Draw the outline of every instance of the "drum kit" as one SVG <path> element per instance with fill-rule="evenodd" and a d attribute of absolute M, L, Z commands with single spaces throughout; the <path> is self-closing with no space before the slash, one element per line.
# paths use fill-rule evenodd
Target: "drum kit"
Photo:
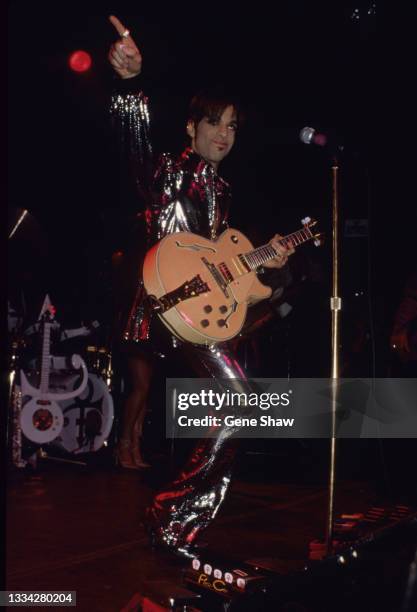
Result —
<path fill-rule="evenodd" d="M 57 458 L 61 461 L 79 459 L 107 447 L 114 428 L 113 380 L 112 355 L 108 347 L 96 340 L 101 336 L 97 331 L 100 325 L 96 320 L 89 326 L 83 325 L 76 329 L 64 329 L 55 318 L 55 310 L 46 294 L 38 320 L 27 327 L 28 319 L 22 309 L 9 302 L 8 313 L 8 332 L 9 337 L 8 372 L 9 394 L 8 445 L 11 462 L 18 469 L 30 464 L 35 467 L 39 457 Z M 9 240 L 13 240 L 19 229 L 31 215 L 26 211 L 20 211 L 9 234 Z M 77 338 L 78 354 L 71 354 L 69 338 Z"/>

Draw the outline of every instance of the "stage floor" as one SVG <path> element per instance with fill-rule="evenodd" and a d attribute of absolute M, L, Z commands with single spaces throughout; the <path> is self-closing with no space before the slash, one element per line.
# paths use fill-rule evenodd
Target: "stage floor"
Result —
<path fill-rule="evenodd" d="M 109 460 L 82 466 L 41 460 L 35 470 L 12 471 L 9 478 L 7 524 L 7 590 L 77 591 L 77 611 L 115 612 L 121 610 L 146 581 L 172 579 L 180 584 L 182 568 L 188 563 L 171 562 L 169 556 L 151 551 L 141 520 L 144 510 L 152 495 L 155 483 L 162 478 L 164 464 L 161 458 L 161 464 L 145 473 L 114 468 Z M 271 469 L 271 457 L 255 457 L 259 471 L 246 476 L 239 471 L 226 501 L 214 524 L 203 534 L 211 550 L 239 559 L 275 557 L 289 563 L 308 559 L 309 542 L 325 535 L 327 492 L 326 481 L 314 482 L 314 477 L 305 485 L 293 478 L 279 478 L 279 469 L 274 477 L 269 469 L 261 476 L 263 461 Z M 348 480 L 337 482 L 336 514 L 363 512 L 378 501 L 373 483 Z"/>

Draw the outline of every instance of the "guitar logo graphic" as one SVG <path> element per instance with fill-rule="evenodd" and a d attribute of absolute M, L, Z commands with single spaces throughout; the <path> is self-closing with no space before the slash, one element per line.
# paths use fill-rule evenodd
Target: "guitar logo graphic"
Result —
<path fill-rule="evenodd" d="M 20 371 L 22 397 L 29 396 L 30 398 L 22 408 L 21 419 L 21 427 L 24 434 L 29 440 L 39 444 L 43 444 L 53 441 L 60 433 L 64 423 L 63 411 L 57 402 L 73 398 L 83 393 L 88 381 L 88 375 L 87 368 L 82 358 L 75 353 L 71 358 L 71 364 L 74 369 L 82 371 L 81 381 L 78 387 L 72 391 L 54 393 L 50 391 L 49 386 L 51 358 L 50 351 L 50 333 L 55 313 L 55 309 L 52 305 L 47 294 L 39 318 L 43 329 L 40 385 L 38 389 L 30 384 L 24 371 Z"/>

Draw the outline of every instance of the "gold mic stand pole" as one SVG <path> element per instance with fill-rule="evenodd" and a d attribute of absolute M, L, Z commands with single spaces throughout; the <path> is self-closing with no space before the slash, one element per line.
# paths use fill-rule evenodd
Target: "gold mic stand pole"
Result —
<path fill-rule="evenodd" d="M 339 240 L 338 179 L 339 164 L 336 156 L 334 156 L 332 166 L 332 275 L 332 295 L 330 301 L 332 327 L 331 340 L 331 355 L 332 359 L 331 376 L 332 381 L 331 394 L 331 430 L 330 453 L 330 466 L 328 488 L 328 510 L 325 541 L 327 555 L 333 554 L 334 503 L 336 462 L 336 423 L 337 401 L 337 391 L 339 375 L 339 339 L 340 335 L 339 322 L 339 316 L 342 303 L 339 293 Z"/>

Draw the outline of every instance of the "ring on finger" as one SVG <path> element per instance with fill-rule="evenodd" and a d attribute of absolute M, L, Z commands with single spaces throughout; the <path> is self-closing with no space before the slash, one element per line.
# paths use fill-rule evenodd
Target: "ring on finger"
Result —
<path fill-rule="evenodd" d="M 128 29 L 124 29 L 126 30 L 121 34 L 121 37 L 126 38 L 130 35 L 130 31 Z"/>

